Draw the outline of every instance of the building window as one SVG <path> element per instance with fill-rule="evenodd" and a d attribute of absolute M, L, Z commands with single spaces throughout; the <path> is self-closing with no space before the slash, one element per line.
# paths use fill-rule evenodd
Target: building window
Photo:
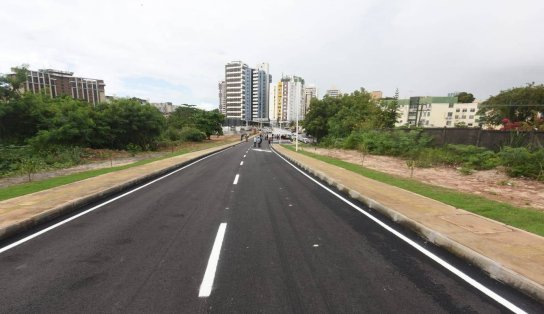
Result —
<path fill-rule="evenodd" d="M 453 116 L 453 112 L 448 112 L 448 115 L 447 116 L 451 118 Z"/>
<path fill-rule="evenodd" d="M 456 112 L 460 112 L 460 109 L 458 108 L 457 107 Z"/>
<path fill-rule="evenodd" d="M 450 126 L 451 125 L 451 121 L 447 121 L 446 124 L 446 125 Z"/>
<path fill-rule="evenodd" d="M 467 112 L 467 109 L 465 108 L 461 111 L 463 112 Z"/>
<path fill-rule="evenodd" d="M 452 103 L 450 103 L 448 108 L 453 108 L 454 104 Z"/>
<path fill-rule="evenodd" d="M 459 119 L 459 115 L 455 115 L 455 119 Z"/>
<path fill-rule="evenodd" d="M 475 108 L 471 108 L 470 111 L 471 112 L 475 112 Z"/>
<path fill-rule="evenodd" d="M 463 114 L 462 119 L 466 119 L 466 115 L 464 115 Z"/>
<path fill-rule="evenodd" d="M 474 125 L 472 123 L 468 123 L 468 126 L 471 127 Z"/>

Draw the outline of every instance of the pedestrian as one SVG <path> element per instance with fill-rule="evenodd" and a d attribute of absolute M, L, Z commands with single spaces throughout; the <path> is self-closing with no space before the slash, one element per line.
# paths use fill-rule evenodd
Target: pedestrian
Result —
<path fill-rule="evenodd" d="M 254 146 L 252 147 L 256 147 L 257 143 L 257 137 L 254 137 L 253 144 Z"/>
<path fill-rule="evenodd" d="M 268 143 L 269 147 L 271 143 L 271 139 L 273 138 L 269 137 L 268 139 Z"/>
<path fill-rule="evenodd" d="M 245 134 L 241 134 L 240 142 L 241 140 L 242 142 L 244 135 Z"/>
<path fill-rule="evenodd" d="M 248 142 L 248 134 L 245 134 L 245 141 Z"/>
<path fill-rule="evenodd" d="M 263 137 L 259 136 L 257 141 L 259 149 L 261 146 L 262 138 Z"/>

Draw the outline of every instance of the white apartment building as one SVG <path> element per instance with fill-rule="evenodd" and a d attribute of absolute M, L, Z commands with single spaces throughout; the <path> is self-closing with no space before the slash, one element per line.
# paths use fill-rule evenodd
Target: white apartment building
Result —
<path fill-rule="evenodd" d="M 457 97 L 412 97 L 409 99 L 403 99 L 399 100 L 399 111 L 401 114 L 395 126 L 401 126 L 408 125 L 426 127 L 454 127 L 460 123 L 468 127 L 479 127 L 479 117 L 477 114 L 479 102 L 467 103 L 458 103 Z"/>
<path fill-rule="evenodd" d="M 251 70 L 248 65 L 240 61 L 232 61 L 225 66 L 226 98 L 225 96 L 226 119 L 243 120 L 249 121 L 251 116 Z"/>
<path fill-rule="evenodd" d="M 165 102 L 161 103 L 150 103 L 150 105 L 156 108 L 164 115 L 168 115 L 174 112 L 175 109 L 172 103 L 173 102 Z"/>

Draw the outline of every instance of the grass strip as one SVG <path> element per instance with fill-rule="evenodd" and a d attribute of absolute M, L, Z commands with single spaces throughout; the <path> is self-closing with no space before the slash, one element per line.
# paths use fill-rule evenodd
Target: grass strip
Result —
<path fill-rule="evenodd" d="M 196 151 L 205 149 L 226 144 L 232 142 L 226 141 L 220 141 L 216 142 L 196 144 L 189 147 L 183 148 L 172 153 L 169 153 L 163 156 L 142 160 L 129 164 L 125 165 L 86 171 L 44 180 L 19 184 L 0 189 L 0 201 L 41 191 L 90 178 L 109 173 L 143 165 L 156 161 L 181 155 Z"/>
<path fill-rule="evenodd" d="M 412 179 L 404 178 L 399 177 L 363 167 L 359 165 L 334 158 L 313 153 L 307 151 L 299 150 L 299 153 L 348 170 L 377 181 L 401 188 L 465 210 L 503 223 L 544 237 L 544 212 L 532 208 L 518 207 L 505 203 L 492 200 L 479 196 L 461 192 L 446 188 L 423 183 Z M 288 149 L 295 152 L 295 147 L 290 145 L 282 145 Z"/>

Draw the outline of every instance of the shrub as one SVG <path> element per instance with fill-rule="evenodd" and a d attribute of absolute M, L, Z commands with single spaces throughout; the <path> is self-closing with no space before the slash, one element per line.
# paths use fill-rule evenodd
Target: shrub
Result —
<path fill-rule="evenodd" d="M 506 167 L 507 174 L 513 177 L 517 177 L 521 176 L 540 180 L 544 180 L 544 147 L 534 151 L 527 150 L 529 149 L 522 147 L 519 148 L 505 147 L 497 154 L 499 155 L 501 164 Z"/>
<path fill-rule="evenodd" d="M 206 134 L 195 128 L 190 127 L 186 127 L 181 130 L 180 135 L 181 140 L 186 141 L 200 142 L 206 139 Z"/>

